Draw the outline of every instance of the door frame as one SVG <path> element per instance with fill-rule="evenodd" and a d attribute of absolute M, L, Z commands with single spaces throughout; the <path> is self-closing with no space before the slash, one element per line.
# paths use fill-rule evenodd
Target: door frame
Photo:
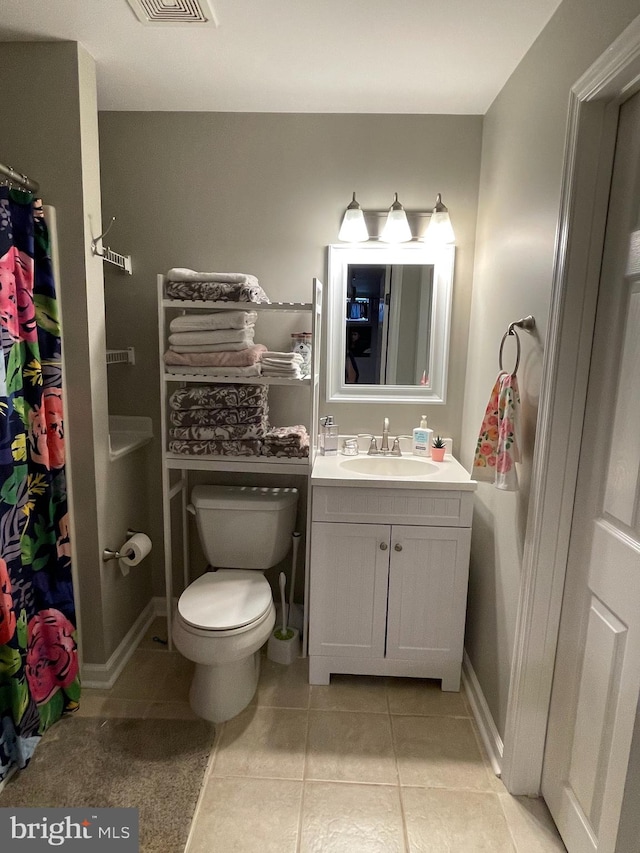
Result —
<path fill-rule="evenodd" d="M 531 495 L 524 552 L 501 770 L 502 780 L 511 794 L 539 795 L 547 724 L 575 494 L 606 219 L 620 104 L 640 88 L 640 19 L 639 15 L 571 88 L 550 307 L 532 473 Z"/>

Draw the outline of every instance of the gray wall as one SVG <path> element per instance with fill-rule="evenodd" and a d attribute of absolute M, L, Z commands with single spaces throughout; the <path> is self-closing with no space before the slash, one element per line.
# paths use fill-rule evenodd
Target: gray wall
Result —
<path fill-rule="evenodd" d="M 115 250 L 132 253 L 134 274 L 130 278 L 105 269 L 108 344 L 112 347 L 136 346 L 136 366 L 109 371 L 110 411 L 114 414 L 151 415 L 158 432 L 159 412 L 158 324 L 156 302 L 156 275 L 176 265 L 199 270 L 244 271 L 256 274 L 272 300 L 309 300 L 313 276 L 326 280 L 326 245 L 336 242 L 341 217 L 354 189 L 365 209 L 382 210 L 389 206 L 396 191 L 407 209 L 424 211 L 432 207 L 439 190 L 451 212 L 458 239 L 455 282 L 449 392 L 446 406 L 390 405 L 331 405 L 330 410 L 344 431 L 367 431 L 380 426 L 383 414 L 390 416 L 392 432 L 406 433 L 419 424 L 421 411 L 428 411 L 430 426 L 458 440 L 460 434 L 480 161 L 482 119 L 477 116 L 429 116 L 103 112 L 99 118 L 104 218 L 118 216 L 108 241 Z M 154 540 L 161 540 L 160 490 L 160 441 L 156 440 L 151 480 L 154 497 L 151 509 Z M 161 558 L 155 553 L 155 594 L 163 594 Z"/>
<path fill-rule="evenodd" d="M 522 401 L 523 457 L 520 492 L 506 493 L 482 483 L 476 493 L 467 627 L 466 648 L 500 734 L 504 734 L 521 573 L 543 349 L 547 327 L 569 92 L 573 84 L 639 12 L 637 0 L 610 0 L 606 4 L 583 0 L 565 0 L 490 108 L 484 121 L 477 243 L 462 431 L 462 462 L 470 466 L 484 409 L 498 370 L 498 345 L 508 323 L 530 313 L 536 316 L 537 332 L 532 338 L 522 333 L 523 355 L 518 376 Z"/>
<path fill-rule="evenodd" d="M 137 482 L 131 483 L 109 458 L 103 267 L 103 261 L 91 255 L 90 241 L 101 232 L 100 180 L 95 62 L 81 46 L 73 42 L 0 43 L 1 68 L 0 107 L 4 120 L 0 159 L 38 181 L 44 202 L 56 208 L 60 273 L 57 283 L 62 315 L 65 374 L 67 461 L 72 491 L 74 568 L 77 575 L 76 594 L 81 620 L 83 662 L 104 664 L 151 597 L 151 574 L 134 576 L 127 582 L 113 573 L 113 564 L 102 564 L 101 548 L 121 545 L 127 524 L 135 525 L 146 502 Z M 133 467 L 133 472 L 144 485 L 146 473 Z M 124 508 L 127 523 L 120 517 Z"/>

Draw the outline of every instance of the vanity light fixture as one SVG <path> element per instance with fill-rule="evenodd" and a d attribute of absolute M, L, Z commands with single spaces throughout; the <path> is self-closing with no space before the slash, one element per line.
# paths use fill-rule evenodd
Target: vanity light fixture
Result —
<path fill-rule="evenodd" d="M 360 205 L 356 200 L 356 195 L 353 191 L 353 198 L 346 210 L 343 218 L 338 237 L 340 241 L 353 243 L 360 242 L 366 242 L 369 238 L 369 236 L 363 212 Z"/>
<path fill-rule="evenodd" d="M 437 193 L 436 204 L 432 211 L 428 226 L 422 239 L 427 244 L 433 247 L 438 247 L 455 242 L 455 236 L 447 207 L 442 203 L 441 194 Z"/>
<path fill-rule="evenodd" d="M 394 201 L 388 212 L 385 224 L 379 239 L 388 243 L 398 243 L 407 242 L 412 239 L 412 235 L 405 211 L 402 205 L 398 200 L 398 195 L 396 192 Z"/>

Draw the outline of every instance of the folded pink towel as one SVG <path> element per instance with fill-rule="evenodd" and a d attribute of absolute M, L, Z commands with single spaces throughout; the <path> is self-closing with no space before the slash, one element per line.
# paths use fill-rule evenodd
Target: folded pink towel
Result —
<path fill-rule="evenodd" d="M 165 364 L 173 366 L 196 367 L 244 367 L 258 363 L 262 352 L 267 348 L 261 344 L 256 344 L 240 351 L 224 352 L 201 352 L 179 353 L 172 350 L 165 352 L 164 357 Z"/>

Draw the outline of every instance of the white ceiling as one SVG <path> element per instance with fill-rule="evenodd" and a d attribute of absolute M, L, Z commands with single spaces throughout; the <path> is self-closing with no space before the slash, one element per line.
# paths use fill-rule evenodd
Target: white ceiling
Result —
<path fill-rule="evenodd" d="M 140 23 L 125 0 L 0 0 L 0 41 L 47 39 L 80 41 L 97 62 L 100 110 L 166 110 L 279 112 L 420 113 L 483 114 L 556 9 L 561 0 L 349 0 L 212 0 L 219 25 L 148 26 Z"/>

